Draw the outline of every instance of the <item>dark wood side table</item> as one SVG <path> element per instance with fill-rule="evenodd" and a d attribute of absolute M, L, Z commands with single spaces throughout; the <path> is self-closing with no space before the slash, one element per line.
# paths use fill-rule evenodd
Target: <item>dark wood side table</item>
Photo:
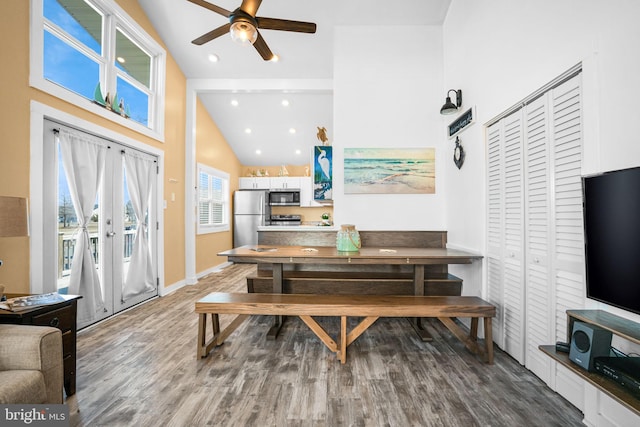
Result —
<path fill-rule="evenodd" d="M 14 312 L 0 309 L 0 324 L 14 324 L 48 326 L 55 327 L 61 330 L 63 345 L 64 386 L 67 397 L 75 394 L 76 388 L 76 338 L 77 328 L 76 323 L 77 305 L 77 301 L 82 296 L 72 295 L 61 295 L 66 300 L 55 304 L 26 309 L 18 312 Z M 24 295 L 17 295 L 7 294 L 7 298 L 11 298 Z"/>

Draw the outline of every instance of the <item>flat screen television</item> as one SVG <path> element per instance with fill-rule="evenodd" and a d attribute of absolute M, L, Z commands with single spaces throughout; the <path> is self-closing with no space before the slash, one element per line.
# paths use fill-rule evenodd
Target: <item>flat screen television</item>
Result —
<path fill-rule="evenodd" d="M 617 307 L 640 314 L 640 167 L 638 167 L 582 177 L 583 195 L 587 297 Z"/>

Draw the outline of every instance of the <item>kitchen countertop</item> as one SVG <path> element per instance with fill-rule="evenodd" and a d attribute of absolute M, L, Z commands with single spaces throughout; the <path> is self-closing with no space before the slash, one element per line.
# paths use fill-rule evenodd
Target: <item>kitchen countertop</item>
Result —
<path fill-rule="evenodd" d="M 305 225 L 298 226 L 259 226 L 257 231 L 335 231 L 339 230 L 333 226 L 306 225 Z"/>

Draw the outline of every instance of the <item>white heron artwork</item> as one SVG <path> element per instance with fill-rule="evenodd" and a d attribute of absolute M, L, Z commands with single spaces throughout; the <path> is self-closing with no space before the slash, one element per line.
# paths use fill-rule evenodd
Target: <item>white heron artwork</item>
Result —
<path fill-rule="evenodd" d="M 320 154 L 318 157 L 318 162 L 322 171 L 323 174 L 326 179 L 330 179 L 331 178 L 330 173 L 330 167 L 331 167 L 329 159 L 326 156 L 326 150 L 320 150 Z"/>
<path fill-rule="evenodd" d="M 332 146 L 316 146 L 314 149 L 314 199 L 319 200 L 332 200 Z"/>

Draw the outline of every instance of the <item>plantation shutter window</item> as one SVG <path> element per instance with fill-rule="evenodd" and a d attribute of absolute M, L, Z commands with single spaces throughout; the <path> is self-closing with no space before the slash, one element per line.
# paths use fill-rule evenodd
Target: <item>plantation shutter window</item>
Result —
<path fill-rule="evenodd" d="M 198 167 L 198 234 L 219 231 L 224 231 L 229 230 L 229 211 L 230 207 L 229 200 L 229 179 L 228 174 L 199 164 Z"/>

